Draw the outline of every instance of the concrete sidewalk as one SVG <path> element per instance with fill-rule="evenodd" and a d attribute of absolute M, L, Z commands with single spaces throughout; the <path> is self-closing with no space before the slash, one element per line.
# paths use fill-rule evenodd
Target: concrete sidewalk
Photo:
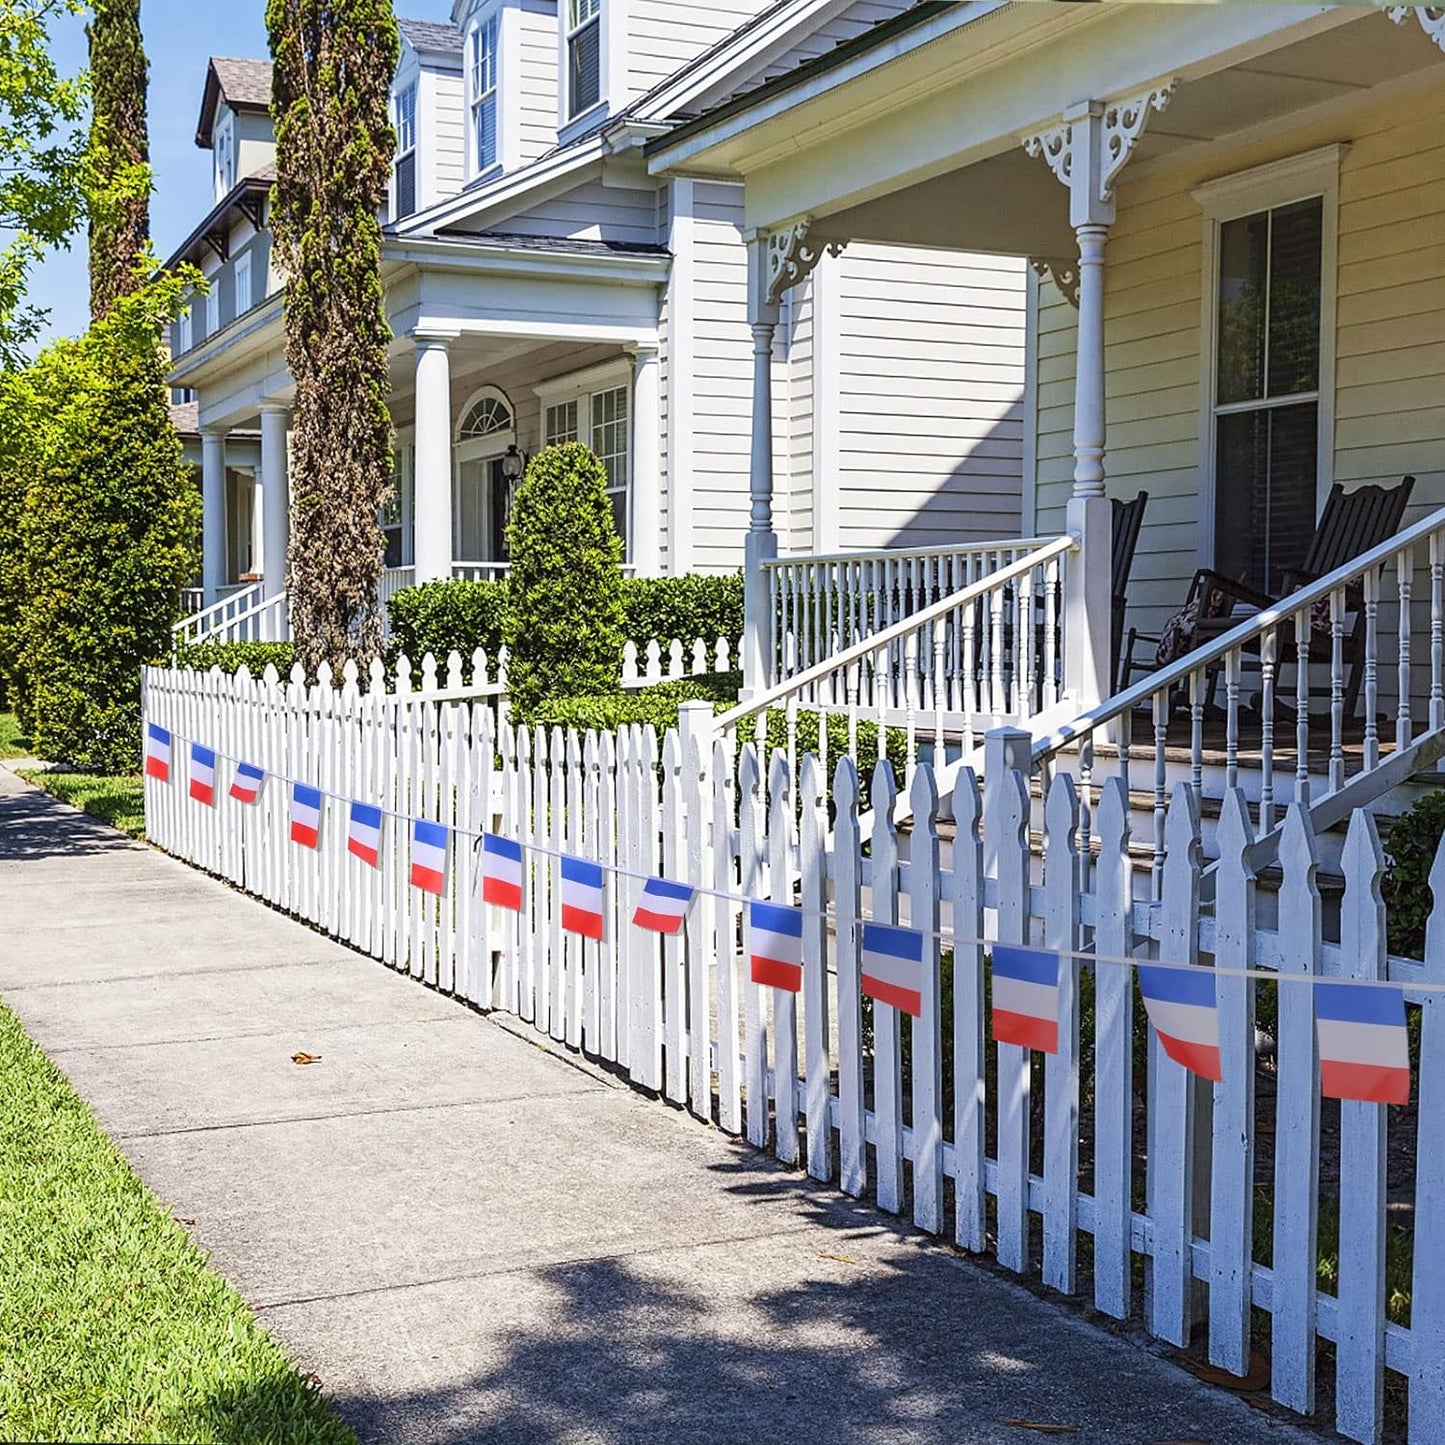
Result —
<path fill-rule="evenodd" d="M 1313 1439 L 1193 1381 L 1176 1367 L 900 1230 L 588 1067 L 552 1053 L 32 790 L 0 768 L 0 994 L 92 1105 L 101 1122 L 306 1371 L 313 1371 L 364 1440 L 979 1442 L 1041 1439 L 1010 1420 L 1077 1426 L 1077 1442 L 1283 1442 Z M 298 1050 L 322 1056 L 309 1067 L 291 1063 Z"/>

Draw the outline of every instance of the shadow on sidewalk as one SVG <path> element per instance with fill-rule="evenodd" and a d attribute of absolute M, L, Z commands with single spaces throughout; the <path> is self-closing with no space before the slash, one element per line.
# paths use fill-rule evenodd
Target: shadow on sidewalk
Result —
<path fill-rule="evenodd" d="M 39 789 L 19 781 L 9 782 L 13 775 L 0 773 L 0 782 L 6 785 L 0 792 L 0 862 L 26 863 L 61 857 L 73 858 L 125 851 L 131 846 L 122 834 L 106 822 L 86 814 Z"/>

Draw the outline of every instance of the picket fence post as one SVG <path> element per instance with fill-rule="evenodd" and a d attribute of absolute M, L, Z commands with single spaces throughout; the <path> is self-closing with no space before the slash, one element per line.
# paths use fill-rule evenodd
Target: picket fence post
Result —
<path fill-rule="evenodd" d="M 827 952 L 827 813 L 824 795 L 824 774 L 819 758 L 810 754 L 803 759 L 799 789 L 801 818 L 799 866 L 803 920 L 805 1063 L 805 1109 L 807 1133 L 807 1171 L 813 1179 L 828 1180 L 832 1173 L 831 1078 Z"/>
<path fill-rule="evenodd" d="M 954 789 L 954 818 L 952 919 L 954 938 L 954 1126 L 956 1243 L 975 1254 L 986 1249 L 985 1096 L 985 996 L 984 854 L 980 828 L 983 804 L 974 770 L 964 767 L 957 776 Z"/>
<path fill-rule="evenodd" d="M 776 1151 L 778 1158 L 789 1165 L 797 1162 L 799 1154 L 798 1119 L 798 1062 L 797 995 L 788 990 L 775 988 L 768 990 L 772 997 L 773 1033 L 773 1090 L 775 1102 Z M 773 752 L 769 775 L 768 874 L 771 901 L 784 909 L 793 905 L 793 869 L 791 859 L 794 840 L 793 777 L 789 762 L 781 752 Z"/>
<path fill-rule="evenodd" d="M 921 1006 L 919 1017 L 910 1019 L 912 1063 L 913 1220 L 919 1228 L 936 1235 L 943 1226 L 942 1056 L 940 950 L 938 933 L 941 920 L 940 851 L 937 823 L 939 800 L 933 768 L 925 763 L 916 769 L 910 790 L 913 821 L 910 854 L 910 926 L 923 932 Z"/>
<path fill-rule="evenodd" d="M 767 1027 L 763 1013 L 762 988 L 747 973 L 744 985 L 745 1016 L 744 1027 L 746 1137 L 751 1145 L 760 1148 L 766 1144 L 768 1135 L 767 1046 Z M 759 794 L 761 779 L 757 744 L 749 743 L 743 749 L 739 768 L 740 866 L 742 893 L 750 900 L 763 898 L 764 844 L 763 804 Z"/>
<path fill-rule="evenodd" d="M 717 993 L 717 1065 L 719 1104 L 719 1127 L 735 1135 L 742 1130 L 742 1077 L 740 1072 L 739 1023 L 739 968 L 738 926 L 742 909 L 734 900 L 738 887 L 734 837 L 735 797 L 732 751 L 720 738 L 713 746 L 711 777 L 712 789 L 712 887 L 722 896 L 713 900 Z"/>
<path fill-rule="evenodd" d="M 858 814 L 859 776 L 853 760 L 846 756 L 838 763 L 834 776 L 835 825 L 834 829 L 835 883 L 836 991 L 838 1018 L 839 1119 L 840 1187 L 846 1195 L 860 1197 L 866 1185 L 866 1120 L 862 1073 L 862 1032 L 860 978 L 860 938 L 862 859 Z"/>
<path fill-rule="evenodd" d="M 895 1214 L 901 1208 L 903 1140 L 899 1014 L 893 1007 L 874 1001 L 873 1006 L 874 1034 L 874 1089 L 876 1192 L 879 1208 Z M 870 887 L 873 919 L 886 925 L 899 923 L 898 841 L 894 815 L 897 793 L 893 771 L 886 758 L 879 760 L 874 771 L 871 801 L 875 820 L 870 865 Z"/>

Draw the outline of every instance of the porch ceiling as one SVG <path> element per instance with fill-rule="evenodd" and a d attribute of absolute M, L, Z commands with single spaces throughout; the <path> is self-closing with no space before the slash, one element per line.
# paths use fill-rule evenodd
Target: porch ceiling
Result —
<path fill-rule="evenodd" d="M 1128 49 L 1136 48 L 1140 87 L 1169 78 L 1169 56 L 1178 53 L 1180 84 L 1165 112 L 1152 115 L 1123 177 L 1124 181 L 1266 135 L 1272 127 L 1344 111 L 1385 94 L 1437 83 L 1445 76 L 1445 56 L 1413 20 L 1398 26 L 1382 12 L 1299 8 L 1299 24 L 1280 19 L 1278 33 L 1241 42 L 1233 52 L 1185 63 L 1192 34 L 1165 43 L 1176 18 L 1164 12 L 1197 7 L 1120 5 L 1113 20 L 1084 33 L 1062 26 L 1055 39 L 1018 61 L 1019 86 L 1039 90 L 1049 51 L 1058 50 L 1059 80 L 1038 103 L 1056 109 L 1084 81 L 1070 76 L 1068 51 L 1110 42 L 1107 61 L 1085 71 L 1103 99 L 1133 91 L 1108 87 L 1130 71 Z M 1019 141 L 1024 102 L 1011 103 L 985 140 L 982 121 L 969 92 L 989 92 L 1012 72 L 1005 66 L 990 76 L 954 81 L 954 95 L 938 92 L 897 113 L 918 130 L 934 126 L 952 108 L 961 145 L 951 166 L 946 160 L 905 168 L 919 147 L 899 143 L 897 167 L 849 198 L 847 173 L 839 171 L 833 199 L 826 198 L 831 157 L 875 152 L 885 137 L 858 135 L 857 147 L 835 127 L 798 128 L 787 155 L 769 151 L 759 135 L 756 171 L 741 157 L 736 167 L 749 181 L 749 219 L 764 227 L 796 217 L 771 214 L 804 201 L 818 239 L 924 245 L 1020 255 L 1062 257 L 1075 253 L 1066 192 L 1041 161 L 1027 156 Z M 874 111 L 873 129 L 887 130 Z"/>

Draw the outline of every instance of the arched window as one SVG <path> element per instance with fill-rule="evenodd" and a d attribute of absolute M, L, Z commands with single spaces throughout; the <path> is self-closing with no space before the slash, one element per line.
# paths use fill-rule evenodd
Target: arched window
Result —
<path fill-rule="evenodd" d="M 485 387 L 469 402 L 458 430 L 459 441 L 478 440 L 512 432 L 515 425 L 512 408 L 504 393 L 493 387 Z"/>

